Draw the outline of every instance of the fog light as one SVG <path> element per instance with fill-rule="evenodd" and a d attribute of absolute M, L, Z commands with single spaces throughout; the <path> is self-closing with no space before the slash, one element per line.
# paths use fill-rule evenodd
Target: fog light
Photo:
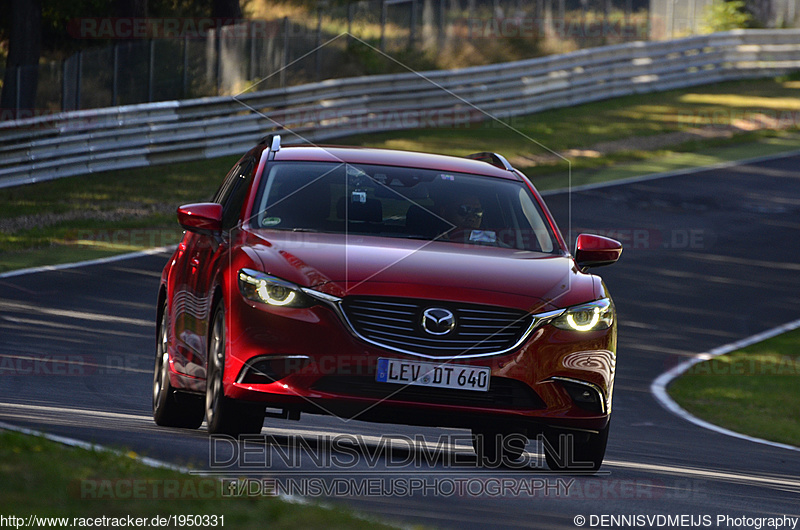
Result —
<path fill-rule="evenodd" d="M 605 404 L 602 393 L 598 387 L 594 384 L 569 378 L 553 377 L 552 379 L 558 381 L 567 392 L 574 403 L 579 407 L 589 412 L 598 413 L 605 413 Z"/>
<path fill-rule="evenodd" d="M 253 384 L 270 384 L 285 378 L 304 369 L 310 362 L 309 356 L 295 355 L 271 355 L 254 358 L 246 362 L 237 380 L 238 383 Z"/>

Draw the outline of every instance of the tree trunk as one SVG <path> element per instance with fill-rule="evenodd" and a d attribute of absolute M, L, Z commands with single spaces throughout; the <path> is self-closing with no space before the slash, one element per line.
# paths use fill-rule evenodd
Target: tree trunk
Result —
<path fill-rule="evenodd" d="M 241 19 L 243 16 L 239 0 L 212 0 L 212 17 L 220 19 Z M 230 23 L 234 23 L 232 20 Z"/>
<path fill-rule="evenodd" d="M 41 23 L 42 13 L 41 0 L 12 0 L 11 11 L 11 25 L 9 41 L 9 52 L 7 58 L 2 94 L 0 98 L 0 109 L 14 109 L 11 114 L 16 117 L 23 117 L 34 113 L 38 81 L 38 65 L 41 52 Z"/>
<path fill-rule="evenodd" d="M 147 0 L 114 0 L 114 13 L 116 17 L 125 18 L 144 18 L 148 16 L 148 9 Z"/>

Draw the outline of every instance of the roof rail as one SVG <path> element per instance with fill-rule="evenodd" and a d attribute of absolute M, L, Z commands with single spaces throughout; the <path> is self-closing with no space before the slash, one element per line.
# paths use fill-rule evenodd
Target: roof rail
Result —
<path fill-rule="evenodd" d="M 264 137 L 260 140 L 259 144 L 266 144 L 270 152 L 268 159 L 270 160 L 274 159 L 275 153 L 279 151 L 281 147 L 281 138 L 280 134 L 272 134 Z"/>
<path fill-rule="evenodd" d="M 281 146 L 281 137 L 279 134 L 275 134 L 270 138 L 269 145 L 270 152 L 269 157 L 270 160 L 274 159 L 276 153 L 280 150 Z"/>
<path fill-rule="evenodd" d="M 466 158 L 480 161 L 488 163 L 496 167 L 510 171 L 514 171 L 514 169 L 507 160 L 506 158 L 499 154 L 491 152 L 481 152 L 467 155 Z"/>

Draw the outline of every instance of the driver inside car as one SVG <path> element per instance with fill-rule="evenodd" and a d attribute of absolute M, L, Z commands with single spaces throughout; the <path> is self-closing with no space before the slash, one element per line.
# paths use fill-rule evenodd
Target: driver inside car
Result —
<path fill-rule="evenodd" d="M 478 197 L 474 195 L 463 195 L 454 198 L 448 201 L 444 208 L 443 217 L 457 228 L 468 230 L 475 229 L 479 229 L 483 218 L 483 209 L 480 201 Z"/>
<path fill-rule="evenodd" d="M 442 217 L 455 226 L 448 228 L 446 237 L 451 240 L 461 240 L 468 241 L 472 238 L 473 231 L 480 229 L 483 218 L 483 209 L 480 200 L 477 195 L 465 194 L 449 198 L 445 204 L 442 213 Z"/>

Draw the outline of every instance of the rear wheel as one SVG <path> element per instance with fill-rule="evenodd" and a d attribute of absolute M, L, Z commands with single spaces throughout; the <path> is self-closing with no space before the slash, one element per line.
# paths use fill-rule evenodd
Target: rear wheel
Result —
<path fill-rule="evenodd" d="M 472 444 L 481 465 L 498 466 L 504 463 L 519 460 L 523 453 L 528 440 L 526 436 L 512 431 L 488 428 L 472 428 Z"/>
<path fill-rule="evenodd" d="M 550 447 L 544 447 L 545 458 L 548 466 L 551 470 L 566 471 L 597 471 L 601 467 L 605 454 L 610 426 L 610 421 L 606 427 L 597 433 L 565 433 L 561 431 L 549 431 L 545 433 L 545 440 Z"/>
<path fill-rule="evenodd" d="M 208 348 L 207 383 L 205 401 L 205 412 L 208 428 L 210 434 L 224 434 L 232 436 L 237 436 L 241 434 L 256 434 L 260 432 L 264 422 L 264 408 L 257 405 L 245 404 L 229 398 L 224 395 L 223 379 L 225 366 L 226 343 L 225 312 L 222 304 L 218 304 L 214 312 Z"/>
<path fill-rule="evenodd" d="M 162 315 L 159 325 L 153 383 L 153 416 L 156 424 L 162 426 L 197 429 L 203 421 L 203 409 L 202 400 L 197 396 L 180 392 L 170 385 L 169 374 L 168 331 L 169 322 L 166 302 L 162 308 Z"/>

